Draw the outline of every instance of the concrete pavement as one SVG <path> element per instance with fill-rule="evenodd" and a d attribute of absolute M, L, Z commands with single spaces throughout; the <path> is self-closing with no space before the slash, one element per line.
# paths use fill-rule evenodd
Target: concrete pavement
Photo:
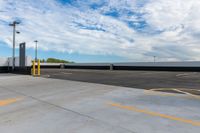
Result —
<path fill-rule="evenodd" d="M 150 92 L 146 90 L 122 87 L 80 82 L 56 79 L 36 78 L 30 76 L 12 75 L 0 75 L 0 131 L 3 133 L 56 133 L 54 132 L 63 133 L 170 133 L 198 133 L 200 130 L 200 98 L 184 94 L 180 94 L 166 95 L 169 93 L 159 92 Z"/>

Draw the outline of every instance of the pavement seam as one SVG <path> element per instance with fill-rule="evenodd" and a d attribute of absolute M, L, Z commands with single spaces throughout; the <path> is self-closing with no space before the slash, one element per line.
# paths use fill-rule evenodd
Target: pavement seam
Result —
<path fill-rule="evenodd" d="M 166 96 L 174 96 L 175 97 L 184 96 L 184 94 L 180 94 L 170 93 L 165 92 L 165 93 L 153 90 L 144 90 L 144 93 L 152 95 Z"/>
<path fill-rule="evenodd" d="M 174 89 L 176 88 L 172 89 L 171 87 L 171 90 L 173 90 L 184 94 L 178 94 L 173 93 L 173 94 L 165 92 L 160 92 L 157 90 L 167 90 L 165 89 L 169 90 L 169 88 L 160 88 L 156 89 L 152 89 L 143 91 L 148 94 L 154 94 L 154 93 L 158 95 L 165 96 L 178 96 L 176 97 L 180 96 L 184 96 L 185 93 L 186 96 L 191 98 L 191 97 L 196 99 L 200 99 L 200 96 L 193 94 L 190 93 L 179 89 Z M 190 89 L 193 90 L 195 89 Z M 200 91 L 199 89 L 198 91 Z"/>
<path fill-rule="evenodd" d="M 80 116 L 88 118 L 92 120 L 98 121 L 111 126 L 114 127 L 118 127 L 131 133 L 137 133 L 126 128 L 122 127 L 118 125 L 113 125 L 107 122 L 103 121 L 99 119 L 97 119 L 88 115 L 80 113 L 64 107 L 51 103 L 48 102 L 34 97 L 32 96 L 27 95 L 21 92 L 10 89 L 6 87 L 0 86 L 2 89 L 12 92 L 22 95 L 26 97 L 28 97 L 39 102 L 47 104 L 63 110 L 66 111 L 71 112 Z"/>
<path fill-rule="evenodd" d="M 189 96 L 191 96 L 197 99 L 200 99 L 200 96 L 192 94 L 188 92 L 182 91 L 184 90 L 174 89 L 175 90 L 179 92 L 183 93 Z"/>

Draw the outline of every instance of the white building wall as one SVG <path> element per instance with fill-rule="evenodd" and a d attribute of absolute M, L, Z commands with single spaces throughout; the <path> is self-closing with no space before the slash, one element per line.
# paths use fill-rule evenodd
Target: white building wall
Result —
<path fill-rule="evenodd" d="M 0 57 L 0 66 L 8 66 L 8 58 L 6 58 Z"/>
<path fill-rule="evenodd" d="M 26 56 L 26 63 L 25 61 L 26 65 L 27 66 L 32 66 L 32 58 L 30 56 Z"/>
<path fill-rule="evenodd" d="M 12 62 L 12 57 L 8 57 L 10 58 L 0 58 L 0 66 L 10 66 L 11 67 L 13 63 L 12 64 L 13 60 Z M 25 62 L 26 66 L 31 66 L 32 64 L 31 60 L 32 62 L 32 59 L 29 55 L 28 57 L 27 55 L 26 60 Z M 19 65 L 19 57 L 16 57 L 15 60 L 15 66 L 18 67 Z"/>

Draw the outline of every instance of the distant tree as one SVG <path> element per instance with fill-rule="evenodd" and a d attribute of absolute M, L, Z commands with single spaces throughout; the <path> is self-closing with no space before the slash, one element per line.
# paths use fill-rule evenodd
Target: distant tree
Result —
<path fill-rule="evenodd" d="M 45 63 L 46 62 L 44 58 L 43 60 L 42 58 L 41 63 Z"/>
<path fill-rule="evenodd" d="M 54 58 L 49 58 L 45 61 L 48 63 L 72 63 L 74 62 L 66 61 L 67 60 L 62 60 Z"/>

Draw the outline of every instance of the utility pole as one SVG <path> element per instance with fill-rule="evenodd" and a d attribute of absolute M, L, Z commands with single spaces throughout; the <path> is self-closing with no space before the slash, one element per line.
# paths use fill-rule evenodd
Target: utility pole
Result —
<path fill-rule="evenodd" d="M 14 21 L 10 24 L 8 25 L 13 27 L 13 47 L 12 60 L 12 69 L 14 72 L 15 66 L 15 39 L 16 29 L 16 25 L 19 24 L 20 24 L 20 22 Z"/>
<path fill-rule="evenodd" d="M 35 61 L 37 61 L 37 56 L 38 52 L 37 54 L 38 50 L 37 52 L 38 46 L 37 45 L 38 41 L 37 40 L 33 41 L 36 43 L 35 48 Z"/>

